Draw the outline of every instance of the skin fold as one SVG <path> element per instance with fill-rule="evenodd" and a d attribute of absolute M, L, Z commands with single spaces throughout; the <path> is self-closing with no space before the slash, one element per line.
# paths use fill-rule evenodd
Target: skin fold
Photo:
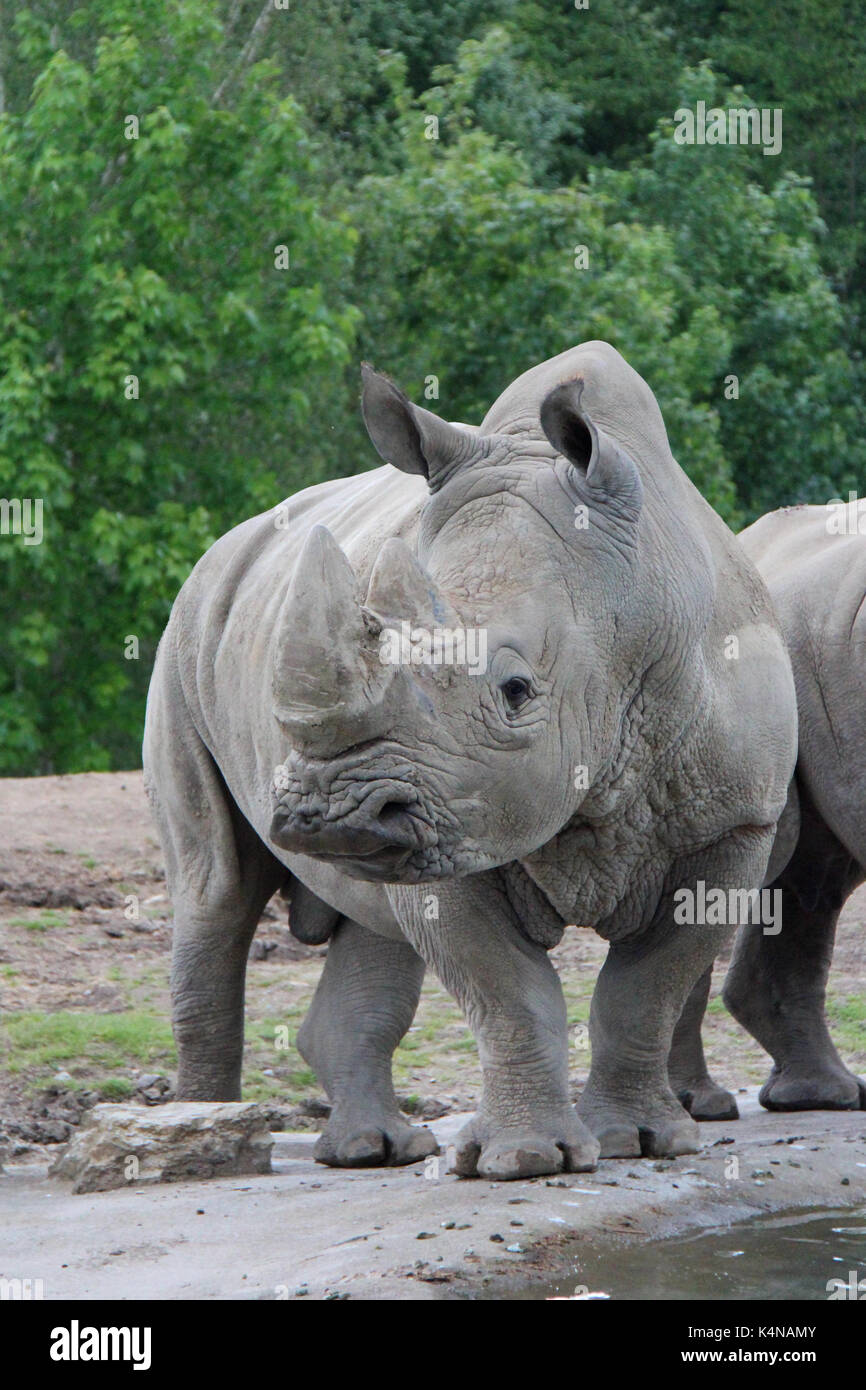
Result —
<path fill-rule="evenodd" d="M 676 1092 L 699 1101 L 711 1078 L 694 1074 L 694 1044 L 677 1052 L 675 1031 L 684 1010 L 698 1014 L 703 980 L 732 926 L 678 924 L 675 894 L 700 884 L 747 890 L 763 882 L 796 757 L 796 708 L 790 665 L 766 589 L 744 551 L 673 460 L 653 392 L 610 345 L 592 342 L 569 350 L 523 374 L 500 395 L 478 428 L 449 423 L 410 402 L 387 378 L 365 368 L 362 411 L 383 468 L 311 488 L 227 534 L 201 559 L 178 597 L 157 656 L 148 705 L 143 759 L 174 902 L 173 1004 L 181 1099 L 236 1099 L 240 1094 L 245 958 L 262 906 L 278 887 L 291 899 L 290 926 L 303 939 L 331 941 L 325 971 L 297 1043 L 334 1104 L 316 1156 L 330 1164 L 411 1162 L 434 1148 L 433 1138 L 400 1117 L 391 1084 L 391 1054 L 411 1022 L 427 964 L 459 1002 L 476 1038 L 484 1073 L 481 1106 L 457 1143 L 456 1171 L 502 1179 L 593 1167 L 598 1157 L 691 1152 L 699 1132 Z M 569 1103 L 567 1021 L 561 986 L 546 954 L 570 921 L 592 927 L 611 943 L 591 1009 L 592 1072 L 578 1108 Z M 484 634 L 484 669 L 457 660 L 382 662 L 382 638 L 402 626 Z"/>
<path fill-rule="evenodd" d="M 798 699 L 799 747 L 797 767 L 768 875 L 769 886 L 782 894 L 782 930 L 775 936 L 745 925 L 739 933 L 723 996 L 730 1010 L 771 1055 L 774 1067 L 759 1096 L 769 1110 L 866 1108 L 866 1085 L 843 1065 L 830 1037 L 825 1014 L 825 997 L 838 917 L 849 894 L 866 879 L 866 526 L 861 503 L 786 508 L 763 517 L 738 538 L 764 578 L 775 605 L 791 657 Z"/>

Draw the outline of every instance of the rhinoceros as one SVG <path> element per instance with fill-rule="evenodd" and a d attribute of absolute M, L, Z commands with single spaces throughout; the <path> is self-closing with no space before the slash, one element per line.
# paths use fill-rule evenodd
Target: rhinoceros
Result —
<path fill-rule="evenodd" d="M 829 1034 L 825 1013 L 825 996 L 838 918 L 848 895 L 866 879 L 866 502 L 786 508 L 763 517 L 739 535 L 740 541 L 762 575 L 772 597 L 791 656 L 798 700 L 799 750 L 796 771 L 769 867 L 770 890 L 781 894 L 781 930 L 767 933 L 756 924 L 741 927 L 723 992 L 728 1008 L 774 1059 L 770 1075 L 760 1093 L 760 1101 L 768 1110 L 866 1109 L 866 1084 L 843 1065 Z"/>
<path fill-rule="evenodd" d="M 384 375 L 363 367 L 362 415 L 383 467 L 312 487 L 230 531 L 205 554 L 180 592 L 159 648 L 147 706 L 144 758 L 174 905 L 173 1024 L 179 1052 L 178 1098 L 228 1100 L 240 1096 L 245 960 L 263 906 L 277 889 L 290 898 L 290 927 L 302 940 L 330 942 L 322 977 L 296 1043 L 333 1102 L 315 1157 L 333 1166 L 412 1162 L 435 1150 L 434 1136 L 400 1116 L 392 1086 L 390 1057 L 414 1016 L 426 963 L 457 999 L 476 1037 L 483 1073 L 482 1103 L 457 1140 L 453 1171 L 501 1179 L 592 1168 L 602 1156 L 674 1155 L 696 1149 L 698 1129 L 674 1091 L 712 1107 L 715 1090 L 687 1047 L 684 1074 L 674 1028 L 700 1011 L 704 978 L 731 926 L 678 924 L 673 895 L 703 884 L 746 889 L 762 881 L 796 757 L 796 706 L 790 666 L 765 587 L 734 537 L 674 461 L 653 392 L 609 344 L 589 341 L 524 372 L 497 398 L 478 428 L 449 422 L 413 403 Z M 611 944 L 591 1004 L 592 1070 L 576 1110 L 569 1095 L 569 1032 L 562 988 L 547 954 L 570 922 L 593 928 Z"/>

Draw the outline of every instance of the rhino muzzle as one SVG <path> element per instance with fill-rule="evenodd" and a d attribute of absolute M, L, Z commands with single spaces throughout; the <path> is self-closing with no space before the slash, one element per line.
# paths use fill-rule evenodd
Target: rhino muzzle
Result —
<path fill-rule="evenodd" d="M 310 796 L 298 788 L 284 789 L 276 806 L 269 833 L 271 841 L 284 850 L 336 862 L 349 873 L 355 870 L 356 876 L 383 878 L 400 873 L 415 856 L 428 850 L 436 843 L 436 833 L 423 811 L 414 788 L 386 780 L 342 787 L 339 797 Z M 349 810 L 342 809 L 348 800 L 354 803 Z"/>

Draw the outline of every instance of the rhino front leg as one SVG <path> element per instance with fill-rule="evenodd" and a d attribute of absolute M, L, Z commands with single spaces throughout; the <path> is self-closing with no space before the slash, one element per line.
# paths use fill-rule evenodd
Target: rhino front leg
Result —
<path fill-rule="evenodd" d="M 726 905 L 731 903 L 730 890 L 749 890 L 760 884 L 769 854 L 772 832 L 743 831 L 714 847 L 714 852 L 692 859 L 669 874 L 670 891 L 661 901 L 651 924 L 640 936 L 612 944 L 596 986 L 590 1014 L 591 1073 L 577 1110 L 600 1141 L 602 1157 L 670 1156 L 697 1151 L 700 1145 L 698 1126 L 682 1106 L 670 1084 L 668 1064 L 675 1028 L 688 1001 L 733 930 L 733 925 L 687 924 L 688 900 L 680 894 L 689 890 L 696 905 L 713 889 L 722 889 Z"/>
<path fill-rule="evenodd" d="M 701 1036 L 701 1028 L 711 986 L 712 970 L 711 966 L 703 974 L 691 991 L 675 1028 L 668 1064 L 670 1084 L 678 1099 L 695 1120 L 701 1121 L 737 1119 L 739 1111 L 734 1096 L 712 1078 L 707 1067 Z"/>
<path fill-rule="evenodd" d="M 578 1118 L 569 1098 L 567 1015 L 561 985 L 544 949 L 527 937 L 498 875 L 493 871 L 462 880 L 411 889 L 393 887 L 388 891 L 406 934 L 460 1004 L 477 1041 L 483 1072 L 483 1092 L 479 1110 L 458 1136 L 454 1169 L 460 1175 L 502 1180 L 523 1178 L 565 1171 L 589 1171 L 596 1166 L 599 1145 Z"/>
<path fill-rule="evenodd" d="M 346 1167 L 411 1164 L 439 1150 L 430 1130 L 410 1125 L 399 1112 L 392 1081 L 392 1054 L 411 1024 L 418 1002 L 425 969 L 423 961 L 408 943 L 379 936 L 347 918 L 342 918 L 331 938 L 325 965 L 311 1007 L 298 1033 L 297 1048 L 316 1073 L 332 1102 L 332 1114 L 313 1152 L 318 1163 Z"/>

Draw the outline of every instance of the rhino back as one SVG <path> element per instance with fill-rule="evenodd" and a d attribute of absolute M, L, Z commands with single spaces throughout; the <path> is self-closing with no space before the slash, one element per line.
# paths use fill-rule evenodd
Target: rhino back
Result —
<path fill-rule="evenodd" d="M 860 863 L 866 863 L 866 816 L 863 811 L 866 777 L 866 535 L 858 534 L 854 509 L 849 505 L 843 535 L 827 530 L 831 514 L 825 506 L 790 507 L 765 516 L 742 533 L 740 540 L 763 576 L 775 605 L 792 659 L 798 702 L 799 738 L 798 774 L 833 832 Z"/>

